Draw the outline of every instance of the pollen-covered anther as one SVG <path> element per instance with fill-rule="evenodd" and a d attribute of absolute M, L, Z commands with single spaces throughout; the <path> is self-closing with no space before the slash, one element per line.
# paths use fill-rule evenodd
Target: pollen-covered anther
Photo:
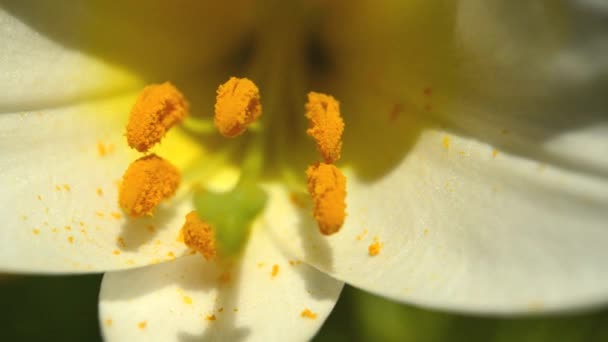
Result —
<path fill-rule="evenodd" d="M 216 255 L 215 237 L 213 228 L 208 224 L 201 220 L 195 210 L 186 215 L 186 221 L 182 229 L 182 234 L 184 242 L 188 247 L 200 253 L 207 260 L 213 259 Z"/>
<path fill-rule="evenodd" d="M 306 104 L 306 116 L 309 120 L 310 126 L 306 133 L 314 138 L 316 142 L 318 150 L 324 159 L 326 163 L 332 163 L 336 161 L 340 158 L 342 143 L 342 136 L 344 129 L 344 122 L 341 116 L 340 111 L 339 102 L 332 96 L 320 93 L 310 92 L 308 95 L 308 100 Z"/>
<path fill-rule="evenodd" d="M 175 193 L 180 181 L 180 175 L 179 170 L 170 163 L 159 157 L 153 154 L 138 159 L 131 163 L 125 172 L 122 179 L 119 190 L 119 203 L 122 209 L 129 215 L 133 217 L 137 217 L 145 215 L 151 215 L 156 207 L 165 199 L 169 198 Z"/>
<path fill-rule="evenodd" d="M 313 200 L 313 215 L 318 224 L 321 233 L 325 235 L 330 235 L 339 231 L 344 223 L 346 205 L 345 201 L 346 193 L 346 178 L 338 168 L 331 164 L 319 163 L 310 167 L 306 170 L 308 190 Z"/>
<path fill-rule="evenodd" d="M 227 82 L 219 86 L 217 90 L 214 121 L 216 127 L 223 136 L 230 137 L 234 137 L 243 133 L 249 125 L 256 121 L 262 115 L 262 107 L 260 101 L 260 95 L 258 87 L 250 80 L 246 78 L 241 78 L 231 77 Z"/>
<path fill-rule="evenodd" d="M 170 128 L 184 119 L 187 115 L 189 106 L 183 95 L 169 82 L 161 84 L 155 84 L 145 87 L 139 95 L 131 111 L 129 120 L 127 124 L 127 131 L 126 135 L 129 146 L 141 152 L 146 152 L 154 145 L 159 142 Z"/>

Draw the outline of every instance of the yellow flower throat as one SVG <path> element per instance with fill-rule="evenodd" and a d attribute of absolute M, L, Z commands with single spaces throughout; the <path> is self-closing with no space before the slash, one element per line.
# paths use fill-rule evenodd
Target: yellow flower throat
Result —
<path fill-rule="evenodd" d="M 200 253 L 208 260 L 218 255 L 227 257 L 235 255 L 241 250 L 247 240 L 250 225 L 264 208 L 268 196 L 259 185 L 259 161 L 251 157 L 242 164 L 242 176 L 231 191 L 220 193 L 197 189 L 194 194 L 194 206 L 196 210 L 188 214 L 181 232 L 182 241 L 190 248 Z M 322 234 L 329 235 L 339 232 L 344 222 L 345 216 L 346 178 L 334 164 L 340 157 L 344 124 L 339 107 L 339 102 L 329 95 L 309 92 L 304 114 L 309 121 L 308 135 L 312 137 L 323 160 L 312 165 L 306 170 L 307 186 L 313 205 L 313 215 Z M 168 130 L 181 123 L 188 115 L 189 105 L 182 93 L 169 82 L 147 86 L 143 89 L 132 108 L 127 126 L 127 141 L 130 147 L 144 154 L 162 139 Z M 132 219 L 152 214 L 157 206 L 164 200 L 174 195 L 180 183 L 180 171 L 169 162 L 154 154 L 148 154 L 131 163 L 124 174 L 119 191 L 119 205 Z M 218 87 L 215 106 L 214 124 L 221 135 L 227 138 L 234 138 L 246 132 L 248 128 L 262 116 L 262 104 L 259 89 L 250 79 L 233 77 Z"/>

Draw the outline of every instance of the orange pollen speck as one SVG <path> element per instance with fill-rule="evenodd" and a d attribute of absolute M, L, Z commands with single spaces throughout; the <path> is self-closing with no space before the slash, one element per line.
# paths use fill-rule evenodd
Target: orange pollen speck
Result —
<path fill-rule="evenodd" d="M 130 117 L 127 126 L 127 139 L 129 146 L 136 149 L 141 152 L 145 152 L 161 140 L 168 130 L 174 125 L 182 121 L 187 115 L 189 106 L 183 95 L 169 82 L 161 84 L 155 84 L 145 87 L 140 94 L 131 110 Z"/>
<path fill-rule="evenodd" d="M 338 168 L 331 164 L 320 163 L 311 166 L 306 170 L 308 190 L 313 200 L 313 215 L 319 226 L 321 232 L 325 235 L 330 235 L 339 231 L 344 223 L 346 206 L 345 202 L 346 192 L 346 178 Z"/>
<path fill-rule="evenodd" d="M 342 143 L 342 136 L 344 129 L 344 122 L 340 113 L 339 103 L 334 97 L 320 93 L 310 92 L 308 95 L 308 101 L 305 106 L 306 110 L 306 116 L 309 120 L 311 127 L 307 130 L 307 134 L 314 138 L 317 144 L 317 148 L 327 163 L 332 163 L 336 161 L 340 158 Z"/>
<path fill-rule="evenodd" d="M 138 323 L 138 327 L 141 329 L 145 329 L 147 325 L 147 321 L 143 321 Z"/>
<path fill-rule="evenodd" d="M 271 276 L 274 277 L 276 277 L 278 275 L 279 271 L 279 265 L 275 264 L 274 264 L 272 268 Z"/>
<path fill-rule="evenodd" d="M 308 309 L 306 309 L 301 312 L 301 317 L 311 319 L 315 319 L 317 316 L 317 314 Z"/>
<path fill-rule="evenodd" d="M 202 254 L 206 260 L 212 260 L 216 255 L 216 250 L 214 232 L 212 227 L 199 218 L 195 211 L 193 211 L 186 215 L 186 221 L 182 229 L 184 243 L 190 248 Z"/>
<path fill-rule="evenodd" d="M 222 135 L 228 137 L 234 137 L 243 133 L 247 127 L 261 116 L 262 112 L 262 107 L 260 101 L 260 96 L 258 87 L 250 80 L 246 78 L 241 78 L 231 77 L 227 82 L 219 86 L 216 97 L 214 123 L 217 128 Z"/>
<path fill-rule="evenodd" d="M 215 321 L 216 319 L 216 317 L 213 313 L 212 315 L 208 315 L 206 316 L 206 320 L 211 321 Z"/>
<path fill-rule="evenodd" d="M 153 154 L 138 159 L 129 165 L 123 176 L 119 191 L 119 203 L 122 209 L 128 214 L 133 217 L 137 217 L 151 214 L 161 201 L 172 196 L 175 192 L 180 182 L 180 175 L 178 169 L 167 161 Z"/>
<path fill-rule="evenodd" d="M 369 256 L 377 256 L 380 252 L 383 246 L 382 242 L 381 244 L 377 239 L 374 239 L 374 242 L 368 246 L 368 252 Z"/>

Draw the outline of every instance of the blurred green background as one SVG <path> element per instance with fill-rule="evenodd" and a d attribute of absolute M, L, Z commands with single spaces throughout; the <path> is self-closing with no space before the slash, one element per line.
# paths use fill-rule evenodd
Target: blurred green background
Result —
<path fill-rule="evenodd" d="M 505 319 L 446 314 L 397 304 L 365 293 L 350 287 L 346 287 L 335 310 L 314 341 L 320 341 L 492 341 L 608 341 L 608 309 L 584 314 L 572 314 L 541 318 Z M 0 341 L 100 341 L 100 337 L 96 315 L 97 299 L 101 275 L 85 276 L 45 277 L 0 277 Z"/>

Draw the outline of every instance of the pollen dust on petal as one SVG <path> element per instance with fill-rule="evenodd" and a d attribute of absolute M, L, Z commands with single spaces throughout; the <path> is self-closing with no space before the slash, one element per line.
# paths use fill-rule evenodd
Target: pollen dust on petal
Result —
<path fill-rule="evenodd" d="M 105 324 L 107 327 L 111 327 L 113 323 L 112 319 L 107 319 L 105 320 Z"/>
<path fill-rule="evenodd" d="M 208 321 L 214 321 L 216 320 L 216 316 L 213 314 L 209 315 L 208 315 L 204 318 Z"/>
<path fill-rule="evenodd" d="M 442 145 L 445 149 L 449 149 L 450 145 L 450 137 L 448 136 L 444 136 L 442 140 Z"/>
<path fill-rule="evenodd" d="M 277 264 L 275 264 L 272 266 L 271 277 L 274 278 L 278 275 L 279 271 L 279 265 Z"/>
<path fill-rule="evenodd" d="M 102 143 L 104 142 L 99 141 L 97 144 L 97 152 L 100 157 L 104 157 L 110 154 L 114 151 L 114 145 L 110 143 L 106 144 Z"/>
<path fill-rule="evenodd" d="M 312 312 L 310 309 L 307 308 L 303 310 L 300 315 L 302 318 L 311 319 L 316 319 L 317 317 L 317 313 Z"/>
<path fill-rule="evenodd" d="M 145 152 L 161 140 L 166 133 L 171 127 L 185 119 L 188 112 L 189 106 L 183 95 L 169 81 L 162 84 L 155 84 L 145 87 L 140 94 L 131 110 L 130 117 L 127 126 L 127 139 L 129 146 L 141 152 Z"/>
<path fill-rule="evenodd" d="M 144 329 L 147 327 L 147 321 L 142 321 L 137 324 L 138 328 L 143 330 Z"/>
<path fill-rule="evenodd" d="M 376 236 L 374 239 L 374 242 L 368 246 L 368 252 L 369 256 L 376 256 L 380 253 L 382 248 L 383 248 L 383 243 L 380 242 Z"/>
<path fill-rule="evenodd" d="M 219 132 L 226 137 L 234 137 L 244 133 L 248 126 L 257 120 L 262 115 L 262 109 L 259 90 L 255 83 L 246 78 L 240 78 L 232 77 L 226 82 L 218 87 L 217 92 L 215 107 L 214 123 Z"/>
<path fill-rule="evenodd" d="M 310 92 L 308 95 L 308 100 L 305 106 L 306 112 L 305 116 L 309 119 L 310 127 L 307 131 L 308 135 L 314 138 L 316 142 L 318 150 L 325 160 L 326 163 L 332 163 L 336 161 L 340 158 L 342 143 L 342 136 L 344 129 L 344 122 L 341 116 L 339 102 L 332 96 L 320 93 Z"/>
<path fill-rule="evenodd" d="M 357 235 L 356 238 L 359 241 L 363 240 L 366 237 L 368 233 L 368 229 L 364 229 L 361 234 Z"/>

